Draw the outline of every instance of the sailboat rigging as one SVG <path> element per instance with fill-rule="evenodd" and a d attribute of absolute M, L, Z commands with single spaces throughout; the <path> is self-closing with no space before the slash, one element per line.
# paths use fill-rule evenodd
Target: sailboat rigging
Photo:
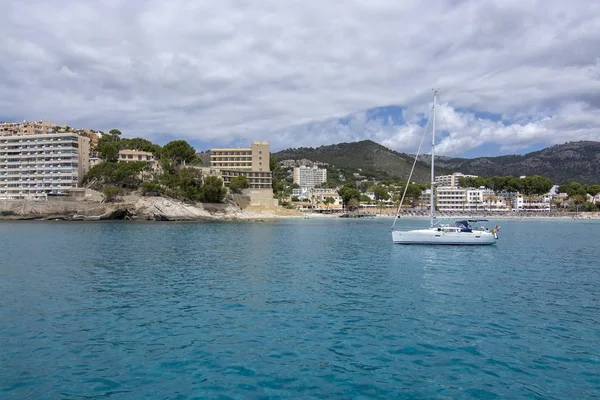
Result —
<path fill-rule="evenodd" d="M 497 233 L 498 228 L 490 229 L 484 224 L 489 220 L 477 219 L 470 219 L 457 221 L 453 224 L 443 224 L 436 222 L 435 195 L 435 172 L 434 168 L 435 158 L 435 111 L 438 92 L 434 89 L 433 94 L 433 103 L 427 123 L 413 165 L 391 228 L 392 236 L 392 242 L 396 244 L 427 244 L 450 245 L 485 245 L 494 244 L 498 238 Z M 430 228 L 412 230 L 401 230 L 396 228 L 396 223 L 398 219 L 400 212 L 422 145 L 430 120 L 432 125 L 431 160 L 430 217 Z M 476 227 L 474 224 L 480 224 Z"/>

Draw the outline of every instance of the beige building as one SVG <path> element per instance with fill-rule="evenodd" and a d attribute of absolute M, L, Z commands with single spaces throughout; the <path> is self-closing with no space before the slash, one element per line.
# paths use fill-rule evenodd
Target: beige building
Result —
<path fill-rule="evenodd" d="M 222 171 L 219 169 L 217 169 L 209 167 L 204 167 L 192 165 L 188 165 L 187 168 L 192 168 L 200 171 L 202 178 L 203 183 L 207 177 L 210 176 L 214 176 L 222 180 L 223 180 Z"/>
<path fill-rule="evenodd" d="M 0 134 L 0 199 L 29 199 L 42 198 L 48 195 L 66 195 L 70 189 L 80 186 L 84 176 L 90 167 L 89 157 L 90 147 L 90 139 L 73 133 L 52 133 L 15 135 L 11 133 Z"/>
<path fill-rule="evenodd" d="M 99 137 L 97 132 L 91 129 L 71 128 L 65 125 L 57 125 L 49 121 L 25 121 L 17 123 L 0 122 L 0 136 L 23 135 L 45 134 L 54 133 L 71 133 L 81 135 L 90 138 L 91 144 L 93 146 L 97 145 Z"/>
<path fill-rule="evenodd" d="M 478 176 L 472 175 L 465 175 L 459 172 L 454 173 L 450 175 L 435 176 L 435 181 L 438 187 L 443 186 L 458 187 L 460 178 L 466 177 L 475 178 Z"/>
<path fill-rule="evenodd" d="M 132 162 L 143 161 L 148 162 L 155 168 L 157 163 L 153 153 L 137 150 L 124 149 L 119 151 L 118 158 L 118 162 Z"/>
<path fill-rule="evenodd" d="M 51 122 L 47 121 L 25 121 L 21 123 L 6 123 L 4 122 L 0 123 L 0 136 L 15 135 L 26 135 L 43 134 L 52 133 L 52 130 L 56 125 Z"/>
<path fill-rule="evenodd" d="M 124 150 L 120 150 L 118 156 L 118 162 L 129 162 L 144 161 L 149 163 L 154 171 L 160 170 L 159 164 L 152 153 L 138 150 L 132 150 L 126 149 Z M 105 161 L 101 159 L 95 154 L 91 154 L 90 157 L 90 167 L 93 167 Z"/>
<path fill-rule="evenodd" d="M 270 158 L 270 149 L 269 142 L 265 141 L 254 141 L 250 148 L 215 148 L 211 150 L 211 169 L 219 170 L 225 185 L 228 186 L 231 178 L 238 176 L 246 176 L 251 189 L 271 189 L 272 185 L 272 177 L 269 164 Z"/>

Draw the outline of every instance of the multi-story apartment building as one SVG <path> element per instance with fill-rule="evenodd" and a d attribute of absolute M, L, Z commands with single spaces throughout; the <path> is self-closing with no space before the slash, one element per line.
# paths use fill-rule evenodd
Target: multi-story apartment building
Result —
<path fill-rule="evenodd" d="M 270 158 L 270 146 L 268 141 L 253 141 L 250 148 L 216 148 L 211 150 L 211 168 L 219 170 L 225 185 L 228 186 L 231 178 L 242 175 L 247 177 L 250 188 L 257 189 L 272 189 L 272 177 L 269 164 Z"/>
<path fill-rule="evenodd" d="M 63 195 L 68 193 L 69 189 L 78 187 L 89 167 L 90 138 L 70 133 L 51 133 L 15 135 L 7 132 L 0 136 L 0 198 L 7 199 L 40 198 L 49 195 Z"/>
<path fill-rule="evenodd" d="M 323 183 L 327 181 L 327 170 L 318 168 L 317 166 L 309 167 L 303 166 L 293 168 L 293 182 L 304 188 L 312 188 Z"/>
<path fill-rule="evenodd" d="M 454 173 L 450 175 L 435 176 L 435 181 L 438 187 L 442 186 L 446 186 L 455 187 L 459 186 L 459 179 L 465 177 L 469 177 L 474 178 L 478 176 L 474 175 L 465 175 L 459 172 Z"/>
<path fill-rule="evenodd" d="M 512 209 L 515 211 L 550 211 L 552 202 L 552 195 L 548 194 L 541 196 L 525 196 L 521 194 L 516 194 L 512 200 Z"/>
<path fill-rule="evenodd" d="M 464 210 L 467 203 L 466 190 L 456 187 L 445 186 L 437 187 L 437 192 L 436 196 L 437 204 L 437 209 L 445 211 L 455 211 Z"/>

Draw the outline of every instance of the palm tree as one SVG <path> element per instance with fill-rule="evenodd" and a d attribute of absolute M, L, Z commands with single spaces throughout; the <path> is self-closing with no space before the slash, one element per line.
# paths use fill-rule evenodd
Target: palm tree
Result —
<path fill-rule="evenodd" d="M 335 199 L 332 197 L 326 197 L 323 201 L 323 203 L 327 206 L 327 210 L 329 210 L 329 206 L 335 202 Z"/>
<path fill-rule="evenodd" d="M 530 211 L 532 208 L 532 202 L 538 197 L 532 194 L 528 194 L 530 195 L 525 195 L 525 200 L 527 200 L 528 207 L 527 207 Z"/>
<path fill-rule="evenodd" d="M 562 201 L 559 199 L 552 199 L 551 201 L 551 205 L 552 205 L 556 208 L 558 209 L 562 204 Z"/>
<path fill-rule="evenodd" d="M 487 196 L 488 206 L 488 208 L 491 212 L 491 203 L 492 201 L 496 203 L 497 201 L 502 199 L 502 196 L 496 195 L 490 195 L 492 196 Z"/>
<path fill-rule="evenodd" d="M 571 199 L 572 203 L 576 206 L 576 211 L 578 216 L 579 209 L 579 206 L 585 203 L 587 199 L 588 198 L 584 195 L 576 195 L 571 197 L 573 198 Z"/>
<path fill-rule="evenodd" d="M 360 206 L 360 204 L 358 200 L 354 198 L 353 198 L 349 200 L 348 205 L 348 209 L 349 211 L 353 211 L 359 208 Z"/>
<path fill-rule="evenodd" d="M 508 191 L 507 202 L 508 207 L 509 205 L 509 209 L 515 208 L 513 206 L 513 201 L 515 194 L 516 193 L 512 191 Z"/>
<path fill-rule="evenodd" d="M 484 198 L 484 200 L 487 206 L 489 212 L 490 210 L 491 212 L 491 200 L 495 200 L 495 196 L 491 195 L 486 195 Z"/>
<path fill-rule="evenodd" d="M 281 205 L 284 197 L 285 197 L 285 195 L 284 191 L 277 191 L 276 196 L 276 197 L 278 201 L 278 205 Z"/>

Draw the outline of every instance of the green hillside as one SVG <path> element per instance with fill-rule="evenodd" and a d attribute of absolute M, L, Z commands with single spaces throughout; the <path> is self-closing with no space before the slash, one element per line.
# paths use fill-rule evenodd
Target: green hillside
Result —
<path fill-rule="evenodd" d="M 325 162 L 338 169 L 353 171 L 360 171 L 362 176 L 383 178 L 388 177 L 407 179 L 414 160 L 413 156 L 391 150 L 370 140 L 357 142 L 343 143 L 313 148 L 300 147 L 285 150 L 272 154 L 279 161 L 292 159 L 296 160 L 307 159 L 312 161 Z M 418 162 L 413 175 L 413 181 L 428 182 L 430 173 L 429 166 L 422 162 Z"/>
<path fill-rule="evenodd" d="M 473 159 L 445 157 L 436 157 L 436 174 L 459 172 L 487 177 L 496 175 L 501 176 L 541 175 L 550 178 L 554 183 L 558 184 L 576 181 L 587 184 L 600 183 L 600 142 L 588 141 L 566 143 L 523 155 L 511 155 L 495 157 L 482 157 Z M 312 148 L 305 147 L 288 149 L 273 153 L 278 161 L 293 159 L 298 160 L 304 159 L 328 163 L 335 168 L 356 171 L 361 170 L 361 175 L 381 177 L 407 178 L 415 156 L 394 151 L 372 141 L 366 140 L 357 142 L 337 144 Z M 429 156 L 424 155 L 419 158 L 412 181 L 429 182 Z"/>

